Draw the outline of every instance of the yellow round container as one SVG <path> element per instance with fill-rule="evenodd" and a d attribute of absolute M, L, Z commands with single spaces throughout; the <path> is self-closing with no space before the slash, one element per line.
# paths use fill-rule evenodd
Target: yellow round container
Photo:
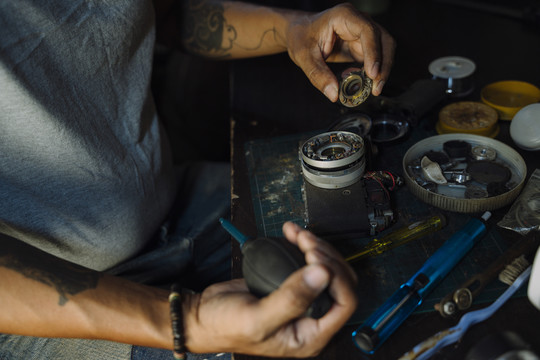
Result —
<path fill-rule="evenodd" d="M 475 101 L 460 101 L 445 106 L 439 113 L 439 119 L 436 125 L 436 130 L 438 134 L 464 133 L 489 137 L 493 138 L 498 134 L 500 129 L 497 123 L 498 117 L 497 111 L 485 104 Z"/>
<path fill-rule="evenodd" d="M 504 120 L 511 120 L 518 111 L 523 107 L 540 101 L 540 89 L 529 83 L 521 81 L 499 81 L 485 86 L 481 91 L 481 101 L 498 111 L 499 119 Z"/>

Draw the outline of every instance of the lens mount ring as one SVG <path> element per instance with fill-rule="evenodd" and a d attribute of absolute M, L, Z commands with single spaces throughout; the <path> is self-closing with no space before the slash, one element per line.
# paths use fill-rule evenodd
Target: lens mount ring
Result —
<path fill-rule="evenodd" d="M 364 142 L 361 136 L 352 132 L 340 131 L 332 131 L 320 134 L 313 137 L 306 141 L 300 148 L 303 175 L 306 181 L 315 186 L 328 189 L 345 187 L 358 181 L 364 174 L 366 164 L 364 154 Z"/>
<path fill-rule="evenodd" d="M 350 165 L 356 161 L 364 155 L 364 140 L 358 135 L 350 132 L 340 131 L 332 131 L 320 134 L 313 137 L 306 141 L 301 148 L 302 160 L 311 167 L 318 169 L 335 169 Z"/>
<path fill-rule="evenodd" d="M 372 90 L 373 82 L 370 78 L 365 75 L 364 69 L 356 71 L 352 71 L 340 81 L 339 95 L 339 99 L 342 104 L 347 107 L 355 107 L 363 103 L 369 96 Z"/>

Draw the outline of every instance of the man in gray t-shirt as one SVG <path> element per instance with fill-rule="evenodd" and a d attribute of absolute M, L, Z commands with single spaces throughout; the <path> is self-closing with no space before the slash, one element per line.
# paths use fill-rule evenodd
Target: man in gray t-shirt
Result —
<path fill-rule="evenodd" d="M 163 131 L 158 121 L 149 89 L 154 34 L 151 3 L 143 1 L 130 2 L 120 1 L 105 5 L 83 1 L 48 1 L 38 6 L 26 1 L 9 2 L 1 4 L 1 17 L 0 114 L 0 231 L 69 261 L 97 270 L 105 270 L 131 257 L 140 251 L 165 218 L 175 194 L 172 166 Z"/>
<path fill-rule="evenodd" d="M 27 0 L 3 0 L 0 4 L 0 309 L 0 359 L 52 358 L 57 359 L 150 359 L 165 358 L 161 349 L 174 349 L 179 353 L 239 352 L 260 355 L 300 357 L 316 355 L 347 320 L 356 307 L 355 274 L 335 250 L 308 232 L 289 222 L 284 224 L 284 236 L 304 251 L 308 265 L 291 275 L 278 290 L 261 300 L 251 296 L 242 280 L 220 282 L 203 289 L 195 289 L 219 281 L 230 260 L 223 248 L 225 238 L 216 219 L 227 215 L 229 195 L 227 166 L 203 164 L 173 169 L 166 138 L 157 118 L 150 89 L 150 81 L 155 34 L 154 17 L 171 43 L 199 56 L 237 58 L 287 52 L 314 85 L 332 101 L 337 101 L 337 80 L 324 61 L 363 61 L 368 76 L 374 80 L 373 95 L 379 95 L 392 65 L 394 41 L 382 28 L 350 5 L 340 5 L 320 14 L 276 9 L 237 2 L 118 0 L 110 2 L 95 0 L 51 1 Z M 319 320 L 302 317 L 310 303 L 327 287 L 335 301 L 328 313 Z M 170 321 L 169 292 L 158 286 L 173 282 L 200 291 L 171 296 L 172 312 L 183 320 Z"/>

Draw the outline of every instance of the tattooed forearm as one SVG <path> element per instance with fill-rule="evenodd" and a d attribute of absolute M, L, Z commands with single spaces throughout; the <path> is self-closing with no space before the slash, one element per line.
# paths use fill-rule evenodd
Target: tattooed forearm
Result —
<path fill-rule="evenodd" d="M 207 56 L 222 57 L 226 57 L 230 55 L 230 51 L 237 36 L 235 28 L 227 24 L 224 17 L 224 8 L 222 4 L 210 4 L 204 1 L 196 0 L 183 1 L 183 6 L 180 7 L 181 37 L 182 44 L 188 50 L 192 52 Z"/>
<path fill-rule="evenodd" d="M 197 0 L 186 0 L 181 1 L 177 9 L 180 28 L 181 44 L 187 51 L 208 57 L 221 58 L 229 57 L 235 55 L 235 51 L 239 49 L 249 52 L 258 50 L 263 46 L 263 42 L 269 37 L 273 37 L 273 42 L 276 43 L 277 32 L 275 28 L 261 29 L 254 29 L 255 32 L 249 32 L 248 36 L 243 35 L 241 39 L 239 33 L 234 25 L 227 21 L 224 5 L 217 1 L 213 2 Z"/>
<path fill-rule="evenodd" d="M 76 265 L 71 264 L 60 259 L 56 258 L 17 240 L 2 238 L 0 245 L 0 266 L 11 269 L 21 274 L 27 278 L 35 280 L 54 288 L 59 293 L 59 305 L 64 305 L 68 300 L 68 296 L 72 296 L 88 289 L 96 288 L 101 274 Z"/>

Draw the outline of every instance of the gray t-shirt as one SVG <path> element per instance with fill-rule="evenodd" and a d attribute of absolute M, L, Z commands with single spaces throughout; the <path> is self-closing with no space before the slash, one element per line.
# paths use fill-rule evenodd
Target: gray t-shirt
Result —
<path fill-rule="evenodd" d="M 175 188 L 171 162 L 165 136 L 159 124 L 150 90 L 150 82 L 154 42 L 154 16 L 151 0 L 72 0 L 68 1 L 18 0 L 1 0 L 0 5 L 0 231 L 70 261 L 98 270 L 107 269 L 131 257 L 143 248 L 164 219 L 174 198 Z"/>

